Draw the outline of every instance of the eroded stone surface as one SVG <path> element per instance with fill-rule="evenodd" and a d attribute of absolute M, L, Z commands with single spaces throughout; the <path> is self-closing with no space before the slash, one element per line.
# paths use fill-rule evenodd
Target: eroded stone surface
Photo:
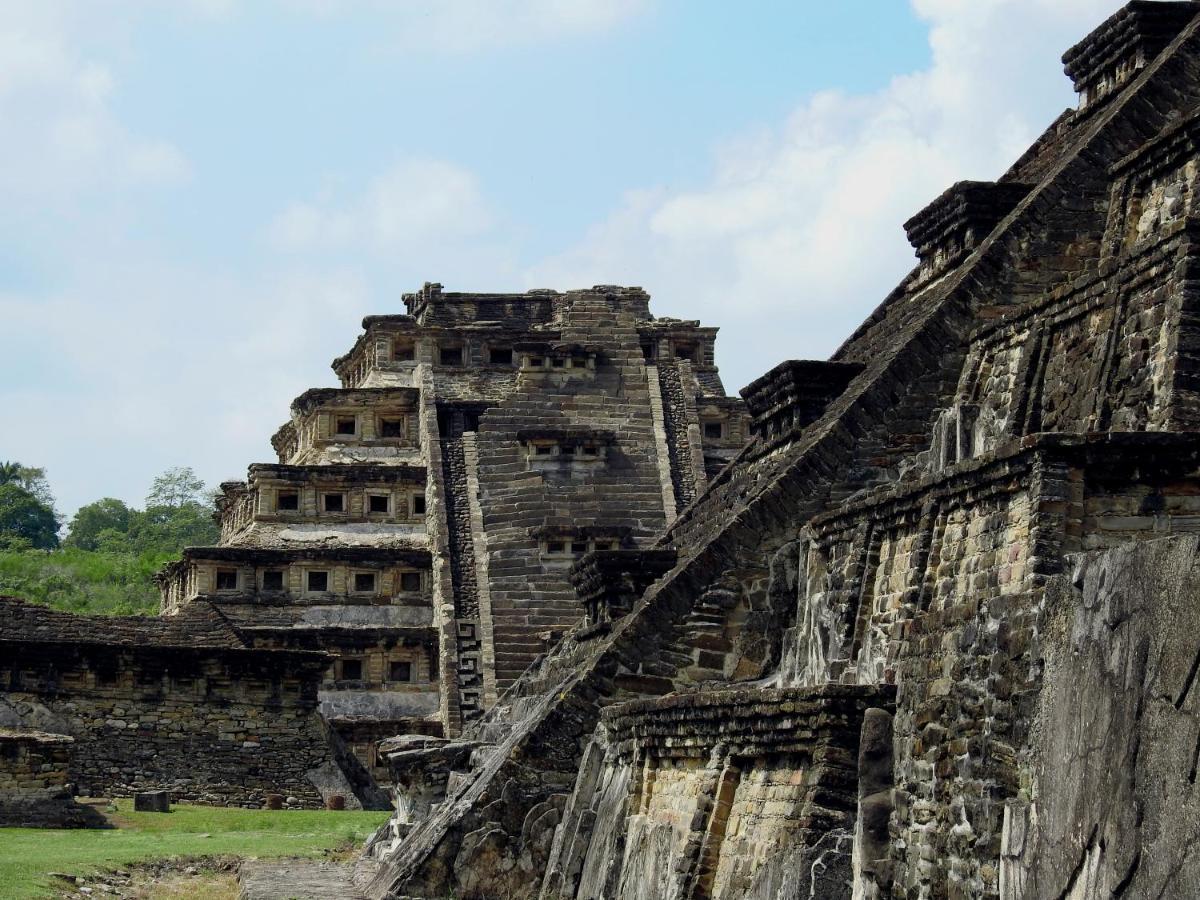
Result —
<path fill-rule="evenodd" d="M 1200 862 L 1195 855 L 1200 839 L 1200 790 L 1196 785 L 1200 708 L 1195 681 L 1200 649 L 1200 540 L 1188 536 L 1073 557 L 1071 572 L 1056 579 L 1051 591 L 1046 623 L 1044 688 L 1039 699 L 1027 790 L 1008 803 L 1001 892 L 1003 898 L 1188 897 L 1200 892 Z"/>

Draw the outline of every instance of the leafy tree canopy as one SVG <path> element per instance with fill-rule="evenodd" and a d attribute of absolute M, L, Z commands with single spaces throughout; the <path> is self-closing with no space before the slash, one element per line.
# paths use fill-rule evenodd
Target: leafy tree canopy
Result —
<path fill-rule="evenodd" d="M 54 499 L 49 487 L 44 468 L 26 466 L 16 461 L 0 462 L 0 485 L 7 485 L 12 484 L 24 489 L 52 510 L 54 506 Z"/>
<path fill-rule="evenodd" d="M 64 547 L 48 554 L 44 550 L 58 547 L 57 530 L 59 524 L 50 502 L 42 502 L 34 491 L 50 497 L 43 471 L 13 463 L 0 463 L 0 594 L 13 594 L 62 609 L 100 613 L 152 612 L 158 605 L 158 591 L 151 576 L 186 546 L 214 544 L 219 538 L 219 528 L 213 520 L 213 501 L 191 468 L 169 469 L 153 481 L 144 510 L 135 509 L 114 498 L 104 498 L 80 508 L 71 521 Z"/>
<path fill-rule="evenodd" d="M 121 501 L 114 498 L 104 498 L 80 508 L 70 522 L 68 536 L 63 542 L 64 546 L 93 550 L 97 550 L 102 535 L 119 537 L 127 534 L 136 511 L 132 510 Z"/>
<path fill-rule="evenodd" d="M 153 480 L 150 490 L 145 500 L 145 505 L 148 509 L 161 506 L 179 508 L 189 504 L 206 505 L 208 499 L 203 495 L 204 483 L 190 467 L 175 467 L 167 470 Z"/>
<path fill-rule="evenodd" d="M 10 481 L 0 485 L 0 535 L 4 536 L 5 546 L 16 547 L 27 541 L 30 547 L 40 549 L 52 549 L 59 545 L 58 535 L 59 521 L 53 509 L 19 484 Z"/>
<path fill-rule="evenodd" d="M 168 470 L 154 479 L 143 510 L 134 509 L 113 498 L 105 498 L 81 508 L 73 518 L 65 544 L 69 546 L 112 553 L 150 553 L 177 554 L 183 547 L 213 544 L 219 539 L 219 529 L 212 518 L 214 510 L 211 500 L 204 492 L 204 485 L 191 468 L 182 467 Z"/>
<path fill-rule="evenodd" d="M 212 508 L 199 502 L 189 502 L 177 507 L 165 506 L 148 507 L 145 511 L 135 512 L 126 535 L 122 536 L 127 549 L 133 552 L 155 551 L 177 553 L 185 547 L 211 545 L 219 539 L 219 529 L 212 517 Z M 121 549 L 109 542 L 114 535 L 108 535 L 101 545 L 102 549 Z"/>

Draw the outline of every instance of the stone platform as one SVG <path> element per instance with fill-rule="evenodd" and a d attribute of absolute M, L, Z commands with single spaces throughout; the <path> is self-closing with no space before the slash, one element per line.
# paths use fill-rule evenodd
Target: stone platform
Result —
<path fill-rule="evenodd" d="M 366 895 L 355 887 L 352 879 L 353 865 L 315 860 L 293 860 L 246 861 L 240 866 L 238 876 L 240 889 L 239 900 L 365 900 Z"/>

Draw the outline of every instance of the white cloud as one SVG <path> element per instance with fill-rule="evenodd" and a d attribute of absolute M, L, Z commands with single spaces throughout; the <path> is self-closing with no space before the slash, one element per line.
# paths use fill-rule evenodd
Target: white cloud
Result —
<path fill-rule="evenodd" d="M 112 111 L 112 99 L 118 83 L 110 65 L 83 55 L 69 39 L 79 22 L 68 22 L 58 4 L 15 4 L 0 22 L 0 196 L 8 202 L 33 199 L 40 204 L 52 200 L 73 201 L 81 191 L 170 183 L 186 177 L 190 168 L 182 152 L 164 138 L 139 136 L 125 128 Z"/>
<path fill-rule="evenodd" d="M 914 0 L 914 9 L 930 26 L 931 65 L 925 70 L 895 78 L 885 88 L 869 94 L 823 93 L 808 98 L 776 129 L 735 138 L 717 150 L 709 183 L 683 191 L 631 190 L 610 217 L 556 257 L 531 267 L 525 278 L 529 285 L 616 282 L 643 284 L 653 293 L 658 313 L 702 318 L 723 328 L 718 357 L 731 387 L 741 386 L 782 358 L 827 356 L 915 262 L 900 224 L 955 180 L 996 178 L 1074 97 L 1057 61 L 1064 50 L 1120 5 L 1119 0 Z"/>
<path fill-rule="evenodd" d="M 0 406 L 9 422 L 34 425 L 6 435 L 0 458 L 14 457 L 46 466 L 64 512 L 107 493 L 138 503 L 152 475 L 174 465 L 193 465 L 211 485 L 223 479 L 243 477 L 248 463 L 271 458 L 269 435 L 287 419 L 289 401 L 306 387 L 336 383 L 328 362 L 352 346 L 361 317 L 372 310 L 371 289 L 360 271 L 345 268 L 301 266 L 249 276 L 119 259 L 89 262 L 75 284 L 51 294 L 0 293 L 0 318 L 12 329 L 0 333 L 0 357 L 37 369 L 30 352 L 54 359 L 50 378 L 7 378 L 0 381 Z"/>
<path fill-rule="evenodd" d="M 475 176 L 464 168 L 441 160 L 409 159 L 400 161 L 371 181 L 362 194 L 343 204 L 300 202 L 279 213 L 268 229 L 269 240 L 279 249 L 295 251 L 325 251 L 349 248 L 370 248 L 380 253 L 391 254 L 487 234 L 497 219 L 482 196 Z"/>

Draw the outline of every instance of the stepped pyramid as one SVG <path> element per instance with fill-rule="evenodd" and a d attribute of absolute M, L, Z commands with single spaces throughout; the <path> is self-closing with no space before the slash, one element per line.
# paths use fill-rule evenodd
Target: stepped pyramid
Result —
<path fill-rule="evenodd" d="M 584 615 L 567 577 L 573 562 L 588 551 L 648 546 L 750 437 L 742 401 L 726 395 L 712 357 L 716 328 L 652 316 L 644 290 L 610 286 L 563 292 L 539 290 L 521 294 L 447 293 L 436 283 L 404 297 L 407 314 L 367 317 L 355 346 L 332 364 L 342 387 L 309 390 L 292 403 L 291 418 L 272 438 L 278 462 L 250 465 L 247 481 L 224 483 L 219 503 L 220 546 L 191 548 L 159 574 L 163 614 L 173 615 L 197 599 L 211 601 L 254 646 L 322 649 L 337 657 L 321 688 L 321 710 L 365 763 L 385 777 L 374 756 L 378 739 L 400 733 L 456 735 Z"/>

